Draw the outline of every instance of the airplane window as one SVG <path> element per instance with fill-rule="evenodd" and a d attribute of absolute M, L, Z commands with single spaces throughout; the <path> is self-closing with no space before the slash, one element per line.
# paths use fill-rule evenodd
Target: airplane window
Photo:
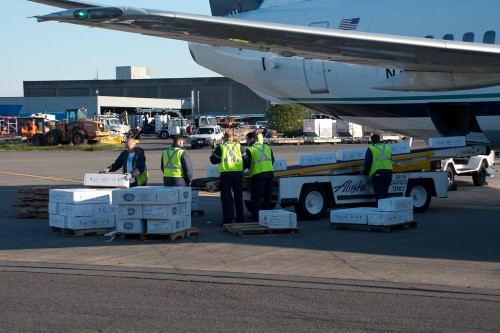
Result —
<path fill-rule="evenodd" d="M 454 35 L 452 34 L 445 34 L 443 37 L 444 40 L 454 40 Z"/>
<path fill-rule="evenodd" d="M 496 35 L 495 31 L 486 31 L 483 38 L 483 43 L 490 44 L 495 44 Z"/>
<path fill-rule="evenodd" d="M 428 35 L 423 38 L 434 39 L 434 36 L 432 35 Z"/>
<path fill-rule="evenodd" d="M 467 42 L 474 42 L 474 33 L 470 32 L 463 34 L 463 38 L 462 41 Z"/>

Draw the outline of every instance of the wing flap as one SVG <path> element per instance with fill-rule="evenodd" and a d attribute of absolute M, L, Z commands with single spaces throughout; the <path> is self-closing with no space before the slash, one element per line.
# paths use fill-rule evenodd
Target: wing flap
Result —
<path fill-rule="evenodd" d="M 348 63 L 414 71 L 461 73 L 500 73 L 500 46 L 458 42 L 340 30 L 309 27 L 244 20 L 232 18 L 197 15 L 127 7 L 99 7 L 101 11 L 120 9 L 122 13 L 111 18 L 107 16 L 88 16 L 84 19 L 78 18 L 72 10 L 37 17 L 39 21 L 55 21 L 136 33 L 199 43 L 276 53 L 285 56 L 295 56 L 344 62 Z"/>

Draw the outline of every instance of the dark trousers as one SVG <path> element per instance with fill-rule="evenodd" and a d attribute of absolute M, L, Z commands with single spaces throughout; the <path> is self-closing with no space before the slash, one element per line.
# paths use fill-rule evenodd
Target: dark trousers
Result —
<path fill-rule="evenodd" d="M 377 172 L 372 176 L 372 180 L 374 192 L 376 200 L 383 199 L 388 197 L 388 191 L 391 183 L 392 177 L 392 173 L 384 172 Z"/>
<path fill-rule="evenodd" d="M 172 177 L 163 177 L 164 185 L 165 186 L 187 186 L 186 182 L 185 182 L 184 178 Z"/>
<path fill-rule="evenodd" d="M 243 173 L 241 172 L 222 172 L 220 175 L 220 179 L 221 191 L 220 195 L 222 207 L 223 219 L 223 223 L 231 223 L 234 218 L 234 212 L 236 208 L 236 222 L 243 222 L 244 219 L 243 214 L 242 183 Z"/>
<path fill-rule="evenodd" d="M 252 222 L 259 222 L 259 210 L 267 210 L 271 209 L 272 201 L 272 186 L 273 178 L 271 177 L 262 178 L 257 175 L 253 175 L 251 182 L 251 190 L 252 212 Z"/>

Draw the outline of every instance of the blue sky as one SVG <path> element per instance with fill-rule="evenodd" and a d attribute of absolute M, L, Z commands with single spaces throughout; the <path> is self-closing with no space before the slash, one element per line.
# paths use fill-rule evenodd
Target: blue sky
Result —
<path fill-rule="evenodd" d="M 186 42 L 176 41 L 133 34 L 52 22 L 38 23 L 30 16 L 47 14 L 61 9 L 30 2 L 25 0 L 0 0 L 1 62 L 0 97 L 23 96 L 22 83 L 25 79 L 31 81 L 54 80 L 92 80 L 98 75 L 98 79 L 115 79 L 115 66 L 143 66 L 151 68 L 151 78 L 203 77 L 218 75 L 198 65 L 191 59 Z M 122 5 L 198 14 L 210 15 L 209 0 L 90 0 L 90 2 L 108 5 Z"/>

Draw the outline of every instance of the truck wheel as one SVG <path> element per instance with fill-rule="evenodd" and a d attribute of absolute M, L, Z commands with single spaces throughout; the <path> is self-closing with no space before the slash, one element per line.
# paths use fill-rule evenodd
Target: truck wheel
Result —
<path fill-rule="evenodd" d="M 168 139 L 169 137 L 169 132 L 165 130 L 162 130 L 159 135 L 160 138 L 164 140 Z"/>
<path fill-rule="evenodd" d="M 479 170 L 473 173 L 472 175 L 472 179 L 475 186 L 481 186 L 485 185 L 486 181 L 487 172 L 486 171 L 486 166 L 484 162 L 483 162 Z"/>
<path fill-rule="evenodd" d="M 84 143 L 85 143 L 85 135 L 83 132 L 79 131 L 76 131 L 72 136 L 71 140 L 74 145 L 80 145 Z"/>
<path fill-rule="evenodd" d="M 247 212 L 252 213 L 253 205 L 252 201 L 249 200 L 245 200 L 244 202 L 245 208 L 249 211 Z M 274 209 L 276 207 L 276 203 L 272 202 L 271 205 L 271 209 Z"/>
<path fill-rule="evenodd" d="M 410 182 L 408 185 L 405 197 L 411 197 L 413 200 L 413 209 L 414 213 L 421 213 L 425 211 L 429 207 L 431 200 L 431 193 L 429 189 L 428 185 L 423 182 Z"/>
<path fill-rule="evenodd" d="M 55 131 L 50 131 L 46 134 L 45 143 L 46 141 L 46 145 L 51 146 L 58 145 L 60 142 L 60 138 L 59 134 Z"/>
<path fill-rule="evenodd" d="M 325 189 L 323 187 L 316 185 L 308 186 L 303 188 L 300 196 L 299 201 L 295 206 L 296 211 L 299 216 L 304 220 L 317 220 L 321 218 L 325 215 L 327 209 L 328 201 Z"/>
<path fill-rule="evenodd" d="M 446 169 L 447 174 L 448 178 L 448 191 L 453 190 L 455 187 L 454 177 L 455 177 L 454 171 L 452 167 L 450 166 L 449 165 Z"/>

